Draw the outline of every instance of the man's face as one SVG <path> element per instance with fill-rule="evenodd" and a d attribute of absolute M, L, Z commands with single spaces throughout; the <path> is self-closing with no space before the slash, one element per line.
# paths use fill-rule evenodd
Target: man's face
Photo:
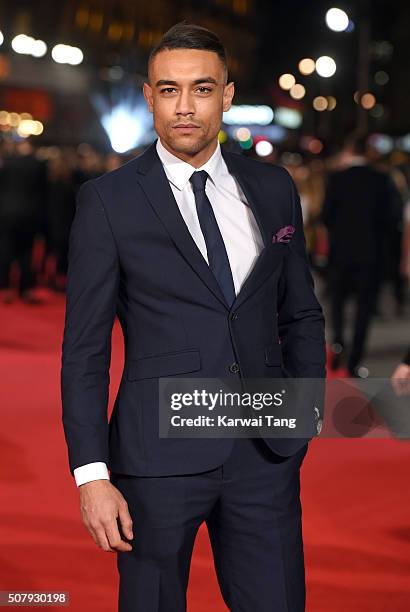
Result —
<path fill-rule="evenodd" d="M 223 112 L 229 110 L 234 92 L 234 83 L 225 84 L 225 69 L 217 54 L 211 51 L 183 49 L 161 51 L 152 60 L 149 72 L 149 84 L 144 82 L 144 94 L 149 110 L 153 115 L 155 129 L 162 142 L 169 150 L 190 156 L 198 153 L 216 140 L 221 124 Z"/>

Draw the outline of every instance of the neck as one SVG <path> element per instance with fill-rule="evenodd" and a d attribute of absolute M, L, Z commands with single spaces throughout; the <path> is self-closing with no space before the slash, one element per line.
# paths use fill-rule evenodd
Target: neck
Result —
<path fill-rule="evenodd" d="M 216 137 L 215 140 L 211 141 L 205 148 L 195 153 L 187 153 L 173 150 L 167 143 L 162 140 L 160 140 L 165 149 L 169 152 L 177 157 L 182 160 L 196 168 L 198 168 L 205 164 L 212 156 L 218 145 L 218 141 Z"/>

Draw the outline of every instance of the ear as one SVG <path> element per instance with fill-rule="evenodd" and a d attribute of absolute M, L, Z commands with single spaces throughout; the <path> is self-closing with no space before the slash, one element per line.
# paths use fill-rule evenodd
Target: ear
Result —
<path fill-rule="evenodd" d="M 224 86 L 223 101 L 223 111 L 225 112 L 229 110 L 231 106 L 233 97 L 235 92 L 234 86 L 234 82 L 231 82 Z"/>
<path fill-rule="evenodd" d="M 149 112 L 153 113 L 153 96 L 152 89 L 148 82 L 144 82 L 143 85 L 143 94 L 146 101 Z"/>

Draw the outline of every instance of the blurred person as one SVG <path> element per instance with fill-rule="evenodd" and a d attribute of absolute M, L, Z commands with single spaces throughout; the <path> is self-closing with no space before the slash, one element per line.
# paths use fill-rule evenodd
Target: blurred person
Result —
<path fill-rule="evenodd" d="M 293 181 L 285 169 L 222 150 L 218 141 L 223 112 L 230 108 L 235 84 L 227 80 L 226 52 L 216 35 L 203 27 L 182 23 L 171 28 L 151 52 L 144 95 L 159 137 L 143 154 L 117 169 L 82 186 L 70 237 L 66 316 L 62 354 L 61 384 L 64 428 L 69 454 L 70 470 L 77 482 L 83 521 L 98 547 L 116 553 L 120 576 L 119 611 L 185 612 L 186 594 L 193 544 L 200 525 L 206 520 L 222 595 L 230 610 L 297 612 L 305 611 L 305 580 L 302 535 L 299 472 L 311 438 L 158 438 L 158 380 L 162 376 L 226 377 L 236 386 L 247 376 L 275 378 L 283 375 L 324 379 L 326 359 L 323 312 L 315 296 L 305 246 L 300 200 Z M 112 327 L 117 313 L 125 338 L 125 370 L 109 424 L 107 418 Z M 316 434 L 320 432 L 323 397 L 320 393 L 306 401 L 306 410 Z"/>
<path fill-rule="evenodd" d="M 410 288 L 410 195 L 408 192 L 404 208 L 403 223 L 403 232 L 401 253 L 400 264 L 400 269 L 401 273 L 407 280 L 407 287 Z"/>
<path fill-rule="evenodd" d="M 396 316 L 402 316 L 404 312 L 406 297 L 406 276 L 402 272 L 401 261 L 403 234 L 403 227 L 404 205 L 409 192 L 407 183 L 406 176 L 403 170 L 393 164 L 395 154 L 388 156 L 381 153 L 370 143 L 368 146 L 368 157 L 371 162 L 373 167 L 384 173 L 389 175 L 396 188 L 395 194 L 396 198 L 397 222 L 390 227 L 390 232 L 386 238 L 386 257 L 383 270 L 381 283 L 392 289 L 395 306 L 395 312 Z M 375 313 L 379 315 L 383 315 L 380 306 L 376 304 Z"/>
<path fill-rule="evenodd" d="M 306 239 L 306 247 L 312 265 L 316 265 L 315 256 L 317 254 L 319 237 L 318 234 L 321 210 L 324 194 L 324 185 L 323 170 L 318 171 L 313 163 L 306 162 L 294 168 L 293 175 L 298 191 L 300 195 L 304 225 L 304 231 Z"/>
<path fill-rule="evenodd" d="M 105 170 L 106 172 L 114 170 L 118 168 L 124 163 L 122 158 L 119 154 L 115 153 L 111 153 L 106 156 L 105 161 Z"/>
<path fill-rule="evenodd" d="M 3 165 L 3 160 L 9 156 L 15 154 L 16 152 L 17 146 L 15 141 L 14 140 L 10 140 L 6 139 L 8 140 L 2 140 L 1 142 L 0 155 L 0 166 Z"/>
<path fill-rule="evenodd" d="M 36 279 L 32 267 L 32 254 L 34 239 L 37 233 L 44 230 L 46 198 L 46 167 L 44 163 L 36 158 L 34 148 L 30 138 L 16 144 L 14 150 L 5 155 L 0 171 L 0 290 L 6 303 L 13 301 L 14 293 L 10 286 L 10 274 L 12 263 L 18 261 L 20 272 L 20 278 L 18 288 L 18 294 L 23 301 L 34 304 L 40 301 L 33 291 L 36 284 Z"/>
<path fill-rule="evenodd" d="M 56 291 L 61 291 L 65 289 L 65 281 L 68 265 L 67 253 L 68 249 L 69 234 L 75 210 L 75 191 L 73 181 L 73 170 L 66 155 L 61 149 L 55 148 L 48 160 L 48 182 L 47 215 L 48 241 L 47 250 L 55 259 L 55 270 L 49 286 Z"/>
<path fill-rule="evenodd" d="M 73 172 L 73 181 L 75 192 L 77 192 L 83 183 L 93 178 L 96 178 L 105 172 L 104 161 L 101 155 L 96 152 L 88 143 L 81 143 L 77 149 L 77 165 Z"/>
<path fill-rule="evenodd" d="M 328 279 L 330 296 L 333 340 L 332 345 L 331 368 L 337 369 L 342 363 L 346 364 L 349 374 L 354 377 L 369 373 L 367 369 L 360 370 L 370 323 L 374 313 L 387 255 L 387 250 L 392 233 L 400 222 L 399 195 L 397 190 L 389 176 L 373 168 L 366 159 L 367 138 L 363 137 L 351 137 L 347 139 L 340 158 L 342 169 L 331 174 L 327 183 L 321 218 L 328 231 L 329 248 L 328 265 Z M 350 294 L 353 294 L 355 309 L 351 347 L 348 353 L 346 349 L 345 326 L 345 305 Z"/>
<path fill-rule="evenodd" d="M 392 286 L 397 316 L 401 316 L 404 314 L 406 297 L 406 284 L 407 277 L 402 268 L 402 256 L 404 233 L 404 214 L 405 202 L 409 192 L 405 175 L 400 169 L 389 165 L 388 172 L 396 187 L 395 193 L 396 197 L 395 207 L 398 212 L 397 217 L 397 223 L 393 224 L 387 247 L 387 260 L 385 270 L 385 280 Z"/>

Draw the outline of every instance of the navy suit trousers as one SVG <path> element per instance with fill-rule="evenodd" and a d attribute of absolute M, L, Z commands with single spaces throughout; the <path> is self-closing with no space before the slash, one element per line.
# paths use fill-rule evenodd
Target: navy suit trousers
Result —
<path fill-rule="evenodd" d="M 282 457 L 270 450 L 261 438 L 237 438 L 227 461 L 216 469 L 196 474 L 153 477 L 140 477 L 111 473 L 111 481 L 122 493 L 128 504 L 133 523 L 132 552 L 117 552 L 117 563 L 119 574 L 119 612 L 184 612 L 186 608 L 186 596 L 193 545 L 199 527 L 205 521 L 208 529 L 219 586 L 225 603 L 232 612 L 303 612 L 305 608 L 305 573 L 302 534 L 300 494 L 300 467 L 308 449 L 308 443 L 291 457 Z"/>

